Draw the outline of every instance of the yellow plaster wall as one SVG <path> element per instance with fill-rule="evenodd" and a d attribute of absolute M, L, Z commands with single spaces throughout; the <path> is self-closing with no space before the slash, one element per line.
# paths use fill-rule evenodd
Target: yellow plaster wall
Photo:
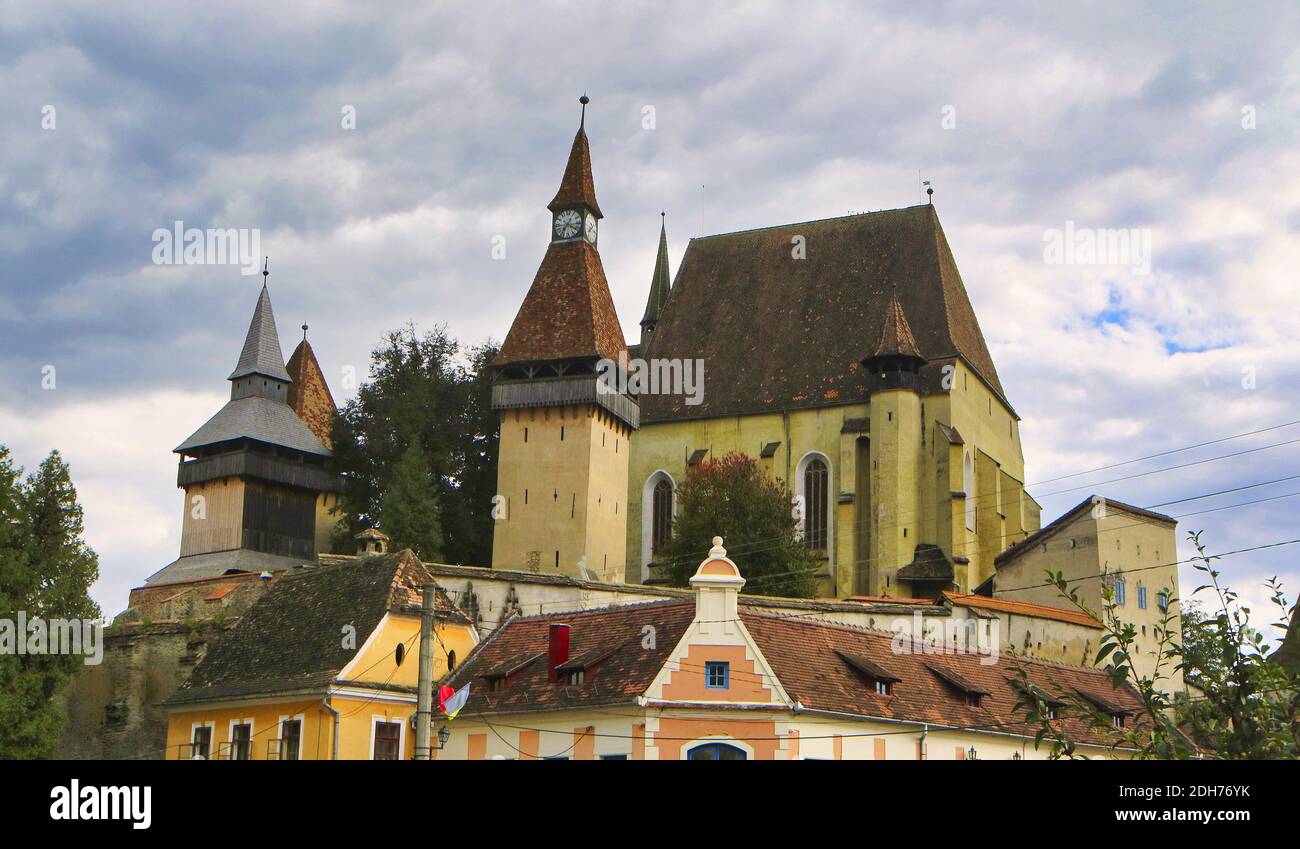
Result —
<path fill-rule="evenodd" d="M 506 515 L 495 522 L 492 559 L 494 567 L 580 576 L 582 562 L 598 579 L 621 581 L 625 559 L 629 445 L 629 429 L 596 406 L 582 406 L 504 411 L 501 416 L 500 456 L 498 466 L 498 494 L 506 498 Z"/>

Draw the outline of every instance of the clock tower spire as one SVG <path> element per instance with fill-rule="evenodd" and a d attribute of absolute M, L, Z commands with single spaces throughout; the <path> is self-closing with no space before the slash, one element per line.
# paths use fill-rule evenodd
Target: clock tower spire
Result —
<path fill-rule="evenodd" d="M 548 206 L 553 216 L 550 241 L 540 266 L 492 366 L 493 377 L 492 406 L 500 414 L 497 503 L 492 562 L 498 568 L 556 572 L 580 579 L 622 580 L 625 566 L 627 481 L 630 435 L 640 425 L 637 401 L 621 389 L 616 372 L 625 365 L 627 347 L 597 249 L 597 226 L 602 215 L 595 194 L 585 119 L 586 95 L 581 98 L 584 113 L 574 138 L 560 187 Z"/>

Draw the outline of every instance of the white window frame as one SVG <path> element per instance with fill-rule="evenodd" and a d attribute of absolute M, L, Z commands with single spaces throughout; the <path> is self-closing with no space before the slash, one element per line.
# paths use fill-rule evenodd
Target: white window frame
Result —
<path fill-rule="evenodd" d="M 212 760 L 214 756 L 217 743 L 215 735 L 215 721 L 208 721 L 204 722 L 192 722 L 191 731 L 189 742 L 192 747 L 195 742 L 195 734 L 198 728 L 206 728 L 210 730 L 209 739 L 209 750 L 205 760 Z M 191 747 L 191 759 L 193 759 L 193 749 Z"/>
<path fill-rule="evenodd" d="M 303 747 L 305 739 L 305 715 L 301 713 L 292 716 L 286 715 L 279 715 L 278 720 L 277 737 L 280 744 L 280 751 L 276 754 L 282 759 L 284 735 L 284 726 L 286 722 L 295 721 L 299 722 L 299 748 L 297 760 L 303 760 Z"/>
<path fill-rule="evenodd" d="M 375 734 L 377 723 L 397 723 L 399 727 L 399 741 L 398 760 L 404 760 L 406 731 L 409 718 L 395 718 L 384 715 L 372 715 L 370 727 L 369 746 L 369 760 L 375 761 Z"/>
<path fill-rule="evenodd" d="M 245 725 L 249 726 L 249 760 L 253 760 L 253 749 L 254 731 L 252 718 L 246 718 L 244 719 L 233 719 L 229 721 L 227 742 L 232 761 L 234 752 L 233 746 L 235 741 L 233 732 L 235 727 Z"/>

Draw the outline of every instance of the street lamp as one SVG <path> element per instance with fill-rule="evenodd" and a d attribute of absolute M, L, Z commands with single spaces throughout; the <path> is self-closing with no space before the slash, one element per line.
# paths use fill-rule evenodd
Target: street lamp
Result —
<path fill-rule="evenodd" d="M 439 749 L 443 749 L 451 736 L 451 733 L 445 724 L 438 729 L 437 734 L 438 744 L 436 748 Z"/>
<path fill-rule="evenodd" d="M 967 750 L 967 760 L 978 760 L 976 747 L 972 746 Z"/>

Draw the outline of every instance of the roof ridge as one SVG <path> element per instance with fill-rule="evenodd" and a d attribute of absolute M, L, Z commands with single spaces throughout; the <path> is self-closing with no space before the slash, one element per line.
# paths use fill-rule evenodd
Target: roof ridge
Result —
<path fill-rule="evenodd" d="M 869 217 L 893 213 L 899 213 L 926 208 L 928 204 L 916 204 L 908 206 L 867 211 L 827 217 L 756 227 L 692 237 L 689 242 L 701 241 L 729 236 L 740 235 L 827 222 Z"/>

